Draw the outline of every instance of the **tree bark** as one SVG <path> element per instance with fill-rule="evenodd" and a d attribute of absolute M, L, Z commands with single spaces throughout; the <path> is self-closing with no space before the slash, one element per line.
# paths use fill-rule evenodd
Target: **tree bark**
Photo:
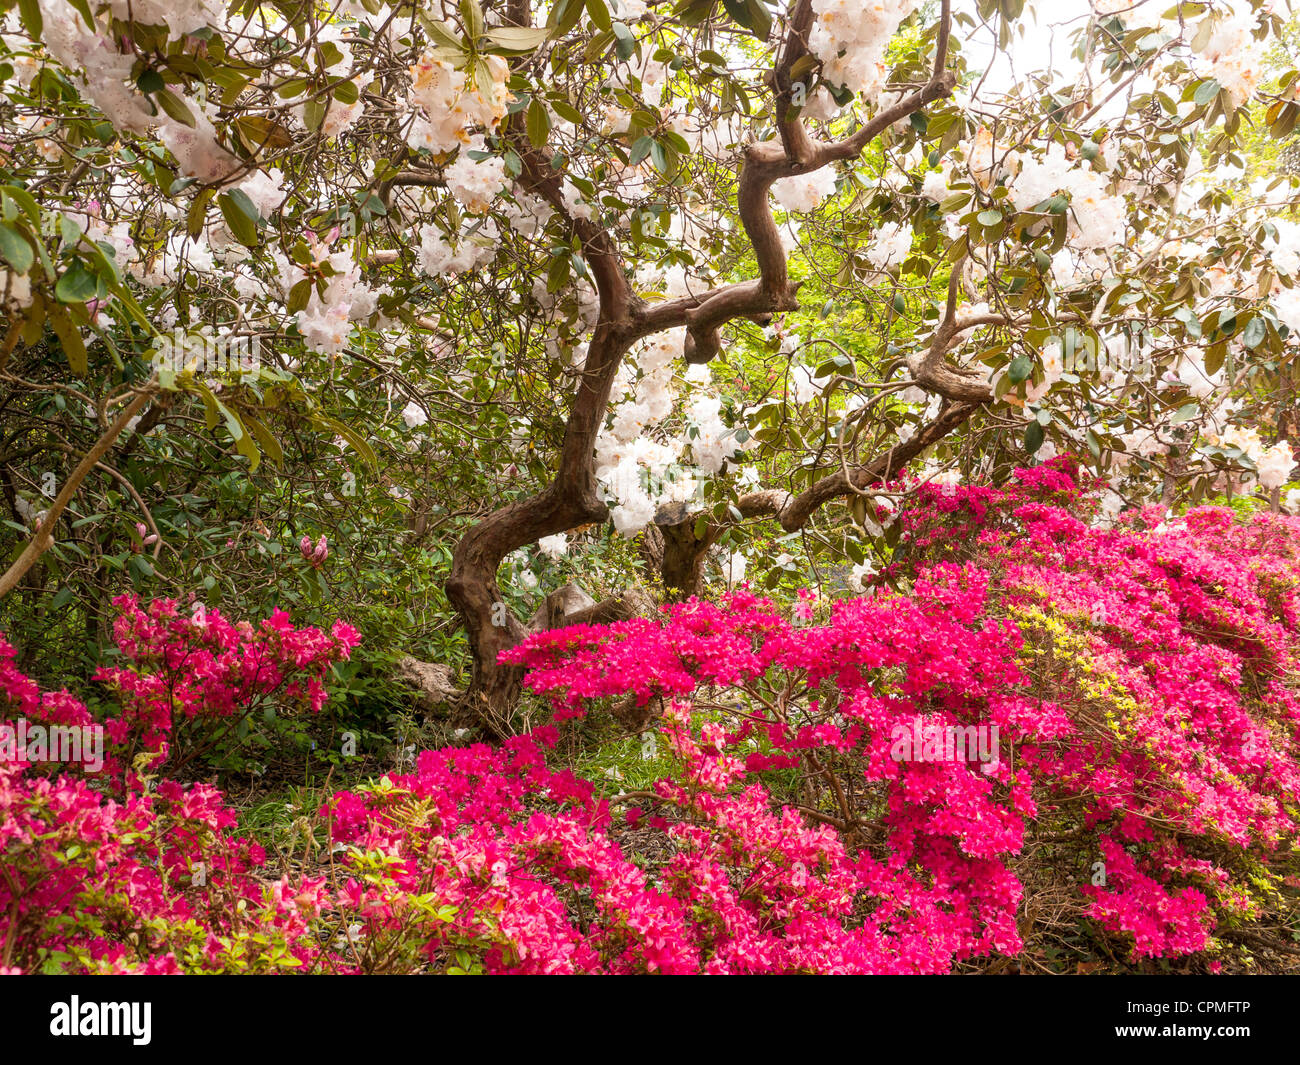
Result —
<path fill-rule="evenodd" d="M 798 495 L 772 490 L 749 493 L 737 500 L 736 508 L 743 519 L 766 517 L 775 518 L 788 533 L 803 528 L 817 509 L 834 499 L 852 496 L 897 475 L 913 458 L 969 420 L 981 403 L 950 403 L 936 419 L 916 432 L 912 438 L 889 449 L 865 464 L 822 478 Z M 656 519 L 664 539 L 663 582 L 672 599 L 685 599 L 703 592 L 703 573 L 707 553 L 728 524 L 710 520 L 702 536 L 695 535 L 696 514 L 680 518 L 664 507 Z"/>

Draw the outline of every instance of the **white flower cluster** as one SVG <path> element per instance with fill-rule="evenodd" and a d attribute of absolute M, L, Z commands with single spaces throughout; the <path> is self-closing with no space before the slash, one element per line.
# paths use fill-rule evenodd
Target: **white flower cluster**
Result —
<path fill-rule="evenodd" d="M 1270 250 L 1270 260 L 1275 270 L 1292 278 L 1300 277 L 1300 224 L 1282 217 L 1271 217 L 1267 220 L 1275 229 L 1275 248 Z"/>
<path fill-rule="evenodd" d="M 360 281 L 361 267 L 353 261 L 351 250 L 341 247 L 332 251 L 332 241 L 319 242 L 314 233 L 309 232 L 307 238 L 314 268 L 327 264 L 334 274 L 329 278 L 323 298 L 313 285 L 307 306 L 296 314 L 297 326 L 309 348 L 323 354 L 336 354 L 347 344 L 351 331 L 351 322 L 367 318 L 376 311 L 379 294 Z M 286 298 L 293 287 L 308 276 L 308 271 L 276 252 L 280 274 L 280 286 Z"/>
<path fill-rule="evenodd" d="M 1183 355 L 1176 368 L 1177 381 L 1186 388 L 1189 394 L 1196 399 L 1206 399 L 1221 389 L 1224 383 L 1224 372 L 1222 368 L 1212 375 L 1207 372 L 1203 359 L 1193 350 L 1187 350 Z"/>
<path fill-rule="evenodd" d="M 823 76 L 831 83 L 845 86 L 855 92 L 873 95 L 883 87 L 886 77 L 885 52 L 900 23 L 915 8 L 914 0 L 812 0 L 816 20 L 809 35 L 809 47 L 823 62 Z"/>
<path fill-rule="evenodd" d="M 1271 447 L 1266 447 L 1260 439 L 1256 428 L 1230 427 L 1220 434 L 1210 433 L 1205 434 L 1205 439 L 1214 446 L 1240 449 L 1256 468 L 1260 484 L 1265 489 L 1270 491 L 1279 488 L 1289 480 L 1291 472 L 1296 464 L 1292 448 L 1286 440 L 1280 440 Z"/>
<path fill-rule="evenodd" d="M 664 420 L 672 410 L 674 396 L 672 391 L 673 359 L 682 353 L 685 334 L 680 328 L 655 335 L 623 363 L 615 386 L 616 392 L 633 392 L 633 398 L 615 408 L 610 431 L 616 440 L 625 443 L 635 439 L 648 429 Z M 641 377 L 633 383 L 632 376 L 640 369 Z"/>
<path fill-rule="evenodd" d="M 618 532 L 624 535 L 633 535 L 652 521 L 659 506 L 668 502 L 683 501 L 695 493 L 697 483 L 690 477 L 671 478 L 665 475 L 677 463 L 681 444 L 665 445 L 643 436 L 626 443 L 602 435 L 596 446 L 597 480 L 605 499 L 609 503 L 611 517 Z"/>
<path fill-rule="evenodd" d="M 1256 461 L 1261 486 L 1270 491 L 1279 488 L 1289 480 L 1292 471 L 1296 464 L 1294 454 L 1290 445 L 1286 440 L 1281 440 L 1271 448 L 1265 449 Z"/>
<path fill-rule="evenodd" d="M 955 488 L 961 485 L 962 477 L 959 469 L 952 468 L 930 472 L 927 468 L 921 471 L 920 478 L 922 482 L 938 486 L 944 490 L 945 494 L 952 495 Z"/>
<path fill-rule="evenodd" d="M 788 377 L 790 399 L 797 405 L 801 406 L 812 401 L 821 395 L 826 381 L 819 384 L 814 375 L 812 368 L 801 362 L 791 363 Z"/>
<path fill-rule="evenodd" d="M 1292 335 L 1300 335 L 1300 286 L 1281 290 L 1271 296 L 1271 301 L 1274 311 L 1281 322 L 1287 326 Z"/>
<path fill-rule="evenodd" d="M 427 423 L 429 418 L 423 407 L 414 401 L 410 401 L 402 411 L 401 416 L 404 423 L 409 429 L 415 429 Z"/>
<path fill-rule="evenodd" d="M 1032 378 L 1027 378 L 1023 383 L 1025 399 L 1025 413 L 1027 417 L 1032 416 L 1028 409 L 1028 404 L 1035 404 L 1042 400 L 1051 389 L 1061 378 L 1065 371 L 1060 340 L 1054 336 L 1048 340 L 1040 354 L 1042 369 L 1042 381 L 1035 384 Z M 1003 367 L 992 376 L 991 385 L 995 388 L 1008 371 L 1009 367 Z"/>
<path fill-rule="evenodd" d="M 687 429 L 682 436 L 665 444 L 646 434 L 669 416 L 674 406 L 674 360 L 682 353 L 684 330 L 676 329 L 653 336 L 623 362 L 613 386 L 614 401 L 609 429 L 598 437 L 596 448 L 597 479 L 618 532 L 631 536 L 651 522 L 660 505 L 692 501 L 697 498 L 703 477 L 719 474 L 725 463 L 744 451 L 733 430 L 721 419 L 721 398 L 700 392 L 694 395 L 683 411 Z M 706 372 L 686 375 L 691 384 L 707 384 L 711 376 Z M 683 455 L 689 447 L 691 462 L 683 462 Z"/>
<path fill-rule="evenodd" d="M 784 210 L 791 212 L 811 212 L 836 191 L 836 175 L 833 167 L 826 166 L 805 174 L 780 179 L 773 183 L 771 190 L 773 197 Z"/>
<path fill-rule="evenodd" d="M 1006 161 L 1006 168 L 1017 171 L 1008 184 L 1011 201 L 1018 211 L 1025 211 L 1060 192 L 1066 193 L 1070 199 L 1069 240 L 1072 249 L 1086 251 L 1123 244 L 1127 216 L 1124 201 L 1108 192 L 1106 178 L 1085 163 L 1077 164 L 1068 159 L 1064 147 L 1053 142 L 1042 156 L 1020 155 Z"/>
<path fill-rule="evenodd" d="M 922 180 L 921 195 L 937 203 L 941 202 L 950 195 L 951 171 L 946 159 L 944 163 L 938 170 L 931 170 L 925 173 Z"/>
<path fill-rule="evenodd" d="M 721 471 L 724 464 L 735 457 L 743 450 L 734 433 L 720 418 L 721 398 L 709 395 L 699 395 L 693 398 L 687 409 L 687 417 L 693 431 L 689 441 L 696 463 L 706 474 L 715 475 Z"/>
<path fill-rule="evenodd" d="M 557 560 L 568 553 L 568 535 L 562 532 L 554 535 L 540 538 L 536 544 L 540 552 L 553 560 Z"/>
<path fill-rule="evenodd" d="M 248 197 L 263 218 L 270 218 L 282 205 L 286 195 L 283 183 L 283 172 L 276 167 L 268 171 L 256 170 L 237 185 Z"/>
<path fill-rule="evenodd" d="M 469 128 L 494 130 L 504 116 L 510 97 L 506 84 L 509 74 L 507 62 L 500 56 L 490 55 L 482 57 L 492 79 L 489 85 L 468 88 L 466 73 L 427 53 L 409 69 L 412 81 L 407 100 L 418 113 L 406 137 L 411 147 L 426 149 L 436 154 L 452 152 L 470 140 Z"/>
<path fill-rule="evenodd" d="M 1204 77 L 1212 77 L 1226 90 L 1234 106 L 1239 107 L 1253 95 L 1265 73 L 1262 50 L 1252 36 L 1256 21 L 1254 13 L 1248 9 L 1219 20 L 1200 53 L 1197 71 Z"/>
<path fill-rule="evenodd" d="M 869 263 L 878 270 L 885 271 L 897 266 L 905 260 L 911 249 L 913 233 L 910 225 L 890 222 L 883 225 L 876 232 L 874 241 L 865 253 Z"/>
<path fill-rule="evenodd" d="M 418 255 L 421 268 L 432 276 L 447 275 L 452 276 L 470 271 L 491 261 L 498 250 L 494 239 L 498 236 L 497 227 L 488 219 L 473 236 L 459 234 L 454 247 L 435 223 L 424 226 L 418 231 L 421 241 Z"/>
<path fill-rule="evenodd" d="M 1066 156 L 1064 146 L 1053 141 L 1042 156 L 1029 156 L 1022 159 L 1020 169 L 1009 186 L 1010 199 L 1018 211 L 1025 211 L 1068 187 L 1075 166 Z"/>
<path fill-rule="evenodd" d="M 444 173 L 448 189 L 459 203 L 471 214 L 483 214 L 489 209 L 491 202 L 505 187 L 505 162 L 501 157 L 490 156 L 477 160 L 471 157 L 470 152 L 482 152 L 486 150 L 483 137 L 474 138 L 462 149 L 453 163 L 447 167 Z"/>

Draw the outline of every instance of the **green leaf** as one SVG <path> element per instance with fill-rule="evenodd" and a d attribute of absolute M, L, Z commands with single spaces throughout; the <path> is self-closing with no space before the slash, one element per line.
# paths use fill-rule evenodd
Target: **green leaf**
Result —
<path fill-rule="evenodd" d="M 494 50 L 507 53 L 522 54 L 532 52 L 543 44 L 548 36 L 548 30 L 541 28 L 511 27 L 495 27 L 487 31 L 486 38 L 494 46 Z"/>
<path fill-rule="evenodd" d="M 772 19 L 770 11 L 760 0 L 723 0 L 724 7 L 734 20 L 753 34 L 758 39 L 765 42 L 771 34 Z"/>
<path fill-rule="evenodd" d="M 258 214 L 243 190 L 235 190 L 218 196 L 218 201 L 223 217 L 235 238 L 243 245 L 253 247 L 258 244 L 257 221 Z"/>
<path fill-rule="evenodd" d="M 83 303 L 95 296 L 97 288 L 97 278 L 86 269 L 81 263 L 77 262 L 72 265 L 57 282 L 55 292 L 56 298 L 63 303 Z"/>
<path fill-rule="evenodd" d="M 1035 420 L 1029 424 L 1025 432 L 1024 439 L 1024 446 L 1026 451 L 1030 454 L 1034 454 L 1041 446 L 1044 440 L 1044 428 Z"/>
<path fill-rule="evenodd" d="M 1195 402 L 1191 402 L 1181 406 L 1170 422 L 1171 426 L 1183 423 L 1196 417 L 1200 409 L 1199 404 Z"/>
<path fill-rule="evenodd" d="M 268 455 L 277 466 L 282 466 L 284 459 L 283 451 L 278 442 L 265 425 L 260 420 L 245 412 L 243 416 L 244 423 L 255 438 L 259 447 Z"/>
<path fill-rule="evenodd" d="M 78 377 L 85 377 L 88 371 L 87 353 L 79 331 L 64 307 L 56 304 L 50 307 L 48 314 L 49 323 L 59 340 L 73 373 Z"/>
<path fill-rule="evenodd" d="M 421 20 L 433 41 L 440 46 L 463 52 L 465 48 L 464 43 L 456 33 L 451 26 L 442 21 L 425 18 Z"/>
<path fill-rule="evenodd" d="M 977 217 L 977 221 L 983 226 L 988 227 L 994 226 L 1002 221 L 1002 216 L 1001 212 L 995 209 L 990 209 L 980 212 Z"/>
<path fill-rule="evenodd" d="M 667 174 L 669 169 L 668 164 L 667 152 L 663 144 L 656 140 L 651 142 L 650 155 L 652 163 L 657 171 L 662 174 Z"/>
<path fill-rule="evenodd" d="M 637 51 L 637 41 L 630 28 L 620 21 L 612 24 L 612 31 L 616 39 L 616 52 L 620 59 L 627 60 Z"/>
<path fill-rule="evenodd" d="M 459 8 L 466 31 L 471 41 L 475 41 L 484 34 L 484 18 L 482 10 L 477 0 L 460 0 Z"/>
<path fill-rule="evenodd" d="M 1201 83 L 1193 95 L 1193 102 L 1198 106 L 1204 106 L 1210 103 L 1221 91 L 1220 83 L 1214 79 L 1210 79 Z"/>
<path fill-rule="evenodd" d="M 194 118 L 186 104 L 174 93 L 166 89 L 154 92 L 153 97 L 158 103 L 166 114 L 176 121 L 190 128 L 194 128 L 196 124 Z"/>
<path fill-rule="evenodd" d="M 165 90 L 166 83 L 162 75 L 154 69 L 145 69 L 137 80 L 137 86 L 142 93 L 150 94 Z"/>
<path fill-rule="evenodd" d="M 69 2 L 82 17 L 87 27 L 93 30 L 98 29 L 89 4 L 86 0 L 69 0 Z"/>
<path fill-rule="evenodd" d="M 290 291 L 286 306 L 288 313 L 295 314 L 308 306 L 313 288 L 313 282 L 311 278 L 304 278 L 295 284 Z"/>
<path fill-rule="evenodd" d="M 539 98 L 534 98 L 528 106 L 526 118 L 526 130 L 528 138 L 535 146 L 540 147 L 544 146 L 551 128 L 550 118 L 546 107 Z"/>
<path fill-rule="evenodd" d="M 11 185 L 3 185 L 0 189 L 6 197 L 14 200 L 35 226 L 39 227 L 41 223 L 41 214 L 40 209 L 35 199 L 27 190 Z"/>
<path fill-rule="evenodd" d="M 608 9 L 603 0 L 585 0 L 585 6 L 589 17 L 594 25 L 602 31 L 609 31 L 611 27 L 611 19 Z"/>
<path fill-rule="evenodd" d="M 556 97 L 551 98 L 551 107 L 559 117 L 577 126 L 581 125 L 583 120 L 579 111 L 566 100 Z"/>
<path fill-rule="evenodd" d="M 549 36 L 553 38 L 562 36 L 576 25 L 584 9 L 583 0 L 561 0 L 552 7 L 548 20 Z"/>
<path fill-rule="evenodd" d="M 1025 380 L 1032 374 L 1033 362 L 1028 356 L 1021 355 L 1013 359 L 1009 366 L 1007 376 L 1013 384 L 1019 384 Z"/>
<path fill-rule="evenodd" d="M 35 256 L 32 247 L 22 232 L 14 226 L 6 222 L 0 224 L 0 254 L 18 274 L 26 274 L 33 264 Z"/>
<path fill-rule="evenodd" d="M 20 18 L 23 26 L 34 41 L 40 41 L 43 29 L 43 19 L 38 0 L 18 0 Z"/>
<path fill-rule="evenodd" d="M 1265 338 L 1267 331 L 1266 321 L 1260 316 L 1256 315 L 1250 319 L 1241 335 L 1242 343 L 1248 348 L 1252 349 L 1258 346 Z"/>
<path fill-rule="evenodd" d="M 186 232 L 191 239 L 196 239 L 202 231 L 206 218 L 206 211 L 213 195 L 213 190 L 209 188 L 201 191 L 191 203 L 187 213 Z"/>
<path fill-rule="evenodd" d="M 323 415 L 317 414 L 312 418 L 319 427 L 333 432 L 341 438 L 377 472 L 378 462 L 377 456 L 370 444 L 350 427 L 341 422 Z"/>
<path fill-rule="evenodd" d="M 308 129 L 314 132 L 320 130 L 325 114 L 325 105 L 317 99 L 308 100 L 304 107 L 303 120 Z"/>

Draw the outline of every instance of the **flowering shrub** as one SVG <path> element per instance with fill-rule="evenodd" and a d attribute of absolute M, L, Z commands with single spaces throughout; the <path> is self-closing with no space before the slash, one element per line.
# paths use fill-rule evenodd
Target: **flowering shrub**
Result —
<path fill-rule="evenodd" d="M 280 612 L 255 629 L 247 623 L 231 624 L 216 611 L 181 617 L 175 603 L 161 600 L 144 609 L 131 597 L 122 597 L 114 632 L 127 665 L 97 672 L 122 698 L 122 713 L 101 723 L 120 757 L 107 757 L 102 767 L 59 763 L 56 777 L 42 772 L 39 759 L 16 747 L 0 756 L 0 934 L 4 969 L 26 971 L 265 972 L 336 963 L 315 941 L 324 903 L 334 904 L 322 878 L 265 878 L 263 848 L 231 834 L 236 818 L 215 788 L 201 784 L 186 786 L 139 773 L 144 762 L 157 762 L 182 723 L 237 719 L 260 699 L 299 700 L 317 711 L 327 697 L 320 680 L 329 663 L 346 656 L 357 641 L 351 626 L 337 623 L 329 636 L 315 629 L 294 629 Z M 0 637 L 0 725 L 14 735 L 19 723 L 87 729 L 98 724 L 84 703 L 67 691 L 46 692 L 14 666 L 14 649 Z M 124 772 L 134 752 L 146 752 Z"/>
<path fill-rule="evenodd" d="M 582 713 L 585 700 L 631 691 L 641 700 L 667 700 L 662 727 L 682 770 L 655 785 L 648 824 L 665 833 L 674 855 L 663 871 L 664 883 L 689 906 L 708 971 L 947 972 L 955 961 L 991 951 L 1016 952 L 1021 942 L 1014 920 L 1022 889 L 1004 859 L 1022 845 L 1026 815 L 1034 813 L 1030 776 L 1003 759 L 897 760 L 891 754 L 900 734 L 994 723 L 1008 741 L 1049 740 L 1069 730 L 1058 708 L 1029 699 L 1013 654 L 1018 641 L 1010 625 L 983 616 L 987 582 L 974 572 L 953 571 L 919 587 L 915 597 L 881 596 L 837 603 L 826 626 L 792 624 L 747 591 L 734 594 L 718 605 L 694 602 L 672 609 L 666 625 L 643 619 L 604 628 L 568 628 L 536 637 L 514 654 L 533 668 L 530 685 L 555 694 L 560 718 Z M 826 810 L 778 804 L 760 779 L 762 772 L 797 766 L 828 789 Z M 857 767 L 858 781 L 844 786 L 839 777 L 847 763 Z"/>
<path fill-rule="evenodd" d="M 114 636 L 126 665 L 99 669 L 94 678 L 108 685 L 121 700 L 122 716 L 109 724 L 111 738 L 131 752 L 157 750 L 164 758 L 179 736 L 195 734 L 196 742 L 180 752 L 179 765 L 210 749 L 237 728 L 248 713 L 261 705 L 304 706 L 315 714 L 328 698 L 322 681 L 330 663 L 346 659 L 360 640 L 355 628 L 342 621 L 335 622 L 329 634 L 312 627 L 294 628 L 285 612 L 276 611 L 256 628 L 248 622 L 231 623 L 219 611 L 198 606 L 186 616 L 172 600 L 156 600 L 146 610 L 130 595 L 113 600 L 120 613 L 114 624 Z"/>
<path fill-rule="evenodd" d="M 309 934 L 326 898 L 323 878 L 263 883 L 253 872 L 265 857 L 260 847 L 229 833 L 236 819 L 213 787 L 160 782 L 155 789 L 133 791 L 121 801 L 109 799 L 84 780 L 66 774 L 53 779 L 31 775 L 11 764 L 0 764 L 0 940 L 3 944 L 3 969 L 12 972 L 274 972 L 294 969 L 317 957 L 316 944 Z"/>
<path fill-rule="evenodd" d="M 792 624 L 743 591 L 718 606 L 695 602 L 672 610 L 663 624 L 647 620 L 542 633 L 511 655 L 532 668 L 529 684 L 553 696 L 559 717 L 581 715 L 592 699 L 622 694 L 671 703 L 665 726 L 679 746 L 686 706 L 693 704 L 717 759 L 707 773 L 685 767 L 697 800 L 727 803 L 746 795 L 774 817 L 799 817 L 763 789 L 764 774 L 798 766 L 801 814 L 831 827 L 857 876 L 838 882 L 854 901 L 821 928 L 832 969 L 940 971 L 957 959 L 1021 946 L 1014 915 L 1023 892 L 1049 881 L 1062 861 L 1074 871 L 1080 915 L 1123 937 L 1135 956 L 1178 956 L 1215 949 L 1214 931 L 1260 917 L 1297 883 L 1291 846 L 1296 837 L 1297 623 L 1294 593 L 1300 573 L 1296 519 L 1263 515 L 1242 526 L 1223 508 L 1198 508 L 1174 523 L 1148 511 L 1111 530 L 1084 523 L 1098 511 L 1070 459 L 1018 472 L 1005 488 L 924 485 L 900 519 L 905 533 L 891 575 L 909 589 L 902 595 L 878 583 L 866 597 L 832 604 L 825 625 Z M 997 759 L 897 757 L 900 728 L 918 738 L 977 725 L 998 736 Z M 679 783 L 660 781 L 655 805 L 680 806 Z M 778 870 L 787 860 L 743 837 L 741 853 L 764 853 Z M 895 908 L 919 936 L 919 950 L 889 920 Z M 767 927 L 771 948 L 799 926 Z M 866 936 L 873 950 L 852 952 Z"/>
<path fill-rule="evenodd" d="M 1103 875 L 1082 890 L 1094 900 L 1087 911 L 1105 927 L 1132 936 L 1136 954 L 1159 956 L 1206 950 L 1216 925 L 1260 916 L 1294 872 L 1286 855 L 1296 834 L 1300 705 L 1297 701 L 1297 617 L 1294 593 L 1300 578 L 1300 521 L 1263 513 L 1240 525 L 1225 508 L 1201 507 L 1172 522 L 1151 508 L 1111 530 L 1085 525 L 1060 503 L 1089 511 L 1070 460 L 1056 460 L 1032 471 L 1020 471 L 1009 489 L 923 489 L 918 506 L 904 513 L 906 568 L 922 573 L 939 556 L 974 553 L 1001 576 L 1003 609 L 1014 618 L 1037 660 L 1038 690 L 1068 708 L 1076 732 L 1071 741 L 1022 749 L 1045 805 L 1067 809 L 1093 835 Z"/>
<path fill-rule="evenodd" d="M 1200 507 L 1177 520 L 1138 512 L 1105 529 L 1073 463 L 1066 458 L 1016 473 L 1004 487 L 923 486 L 900 515 L 902 534 L 893 565 L 861 597 L 824 604 L 807 592 L 790 619 L 743 587 L 717 604 L 691 600 L 654 619 L 548 630 L 507 653 L 555 707 L 555 721 L 494 748 L 481 744 L 422 752 L 413 771 L 334 793 L 319 812 L 332 844 L 328 876 L 273 876 L 259 847 L 231 835 L 234 820 L 215 790 L 128 776 L 124 798 L 111 799 L 76 777 L 40 778 L 18 762 L 1 768 L 0 927 L 7 969 L 48 970 L 601 973 L 946 972 L 965 960 L 1020 952 L 1042 923 L 1067 921 L 1120 943 L 1132 957 L 1194 957 L 1213 970 L 1235 937 L 1274 925 L 1297 887 L 1297 645 L 1300 521 L 1261 514 L 1242 525 L 1226 510 Z M 234 715 L 246 700 L 290 684 L 310 702 L 313 689 L 287 666 L 309 671 L 352 645 L 350 631 L 296 633 L 279 623 L 198 631 L 169 604 L 145 610 L 126 602 L 117 635 L 139 678 L 175 673 L 176 706 L 208 705 Z M 668 769 L 646 789 L 609 796 L 562 764 L 561 732 L 604 700 L 630 696 L 651 712 Z M 42 693 L 13 667 L 8 646 L 0 648 L 0 683 L 11 705 L 34 718 L 82 721 L 88 712 L 67 693 Z M 250 682 L 214 646 L 270 661 L 271 689 Z M 212 671 L 210 694 L 191 668 Z"/>

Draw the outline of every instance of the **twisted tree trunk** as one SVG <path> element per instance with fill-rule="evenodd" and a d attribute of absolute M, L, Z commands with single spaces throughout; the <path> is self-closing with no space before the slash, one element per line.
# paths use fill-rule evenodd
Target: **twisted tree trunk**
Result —
<path fill-rule="evenodd" d="M 721 350 L 721 326 L 740 317 L 764 322 L 776 313 L 797 309 L 796 290 L 769 201 L 769 188 L 779 179 L 807 173 L 856 156 L 885 129 L 952 91 L 956 76 L 945 69 L 951 17 L 948 0 L 944 0 L 931 79 L 840 141 L 822 142 L 810 137 L 798 116 L 792 67 L 808 54 L 807 39 L 813 17 L 811 0 L 795 0 L 787 34 L 770 81 L 781 143 L 750 144 L 744 151 L 737 196 L 738 213 L 759 267 L 760 277 L 648 306 L 633 291 L 620 253 L 609 231 L 569 212 L 562 191 L 563 176 L 528 142 L 520 113 L 507 120 L 502 132 L 522 161 L 521 184 L 549 203 L 580 242 L 599 296 L 599 314 L 579 386 L 571 404 L 557 472 L 549 485 L 534 496 L 502 507 L 465 534 L 454 554 L 446 591 L 465 624 L 473 660 L 473 679 L 467 698 L 472 710 L 499 721 L 508 716 L 521 692 L 522 670 L 499 662 L 499 655 L 522 640 L 530 630 L 505 607 L 495 578 L 505 555 L 538 539 L 608 518 L 608 511 L 597 490 L 594 451 L 616 374 L 623 358 L 637 340 L 669 329 L 685 327 L 684 357 L 691 363 L 707 362 Z M 665 577 L 670 585 L 686 592 L 700 587 L 704 554 L 712 540 L 669 527 L 664 528 Z M 756 493 L 753 503 L 798 528 L 825 501 L 853 491 L 835 475 L 791 500 L 783 493 Z M 950 297 L 949 312 L 936 337 L 936 348 L 917 373 L 919 383 L 955 400 L 988 393 L 942 366 L 942 356 L 957 330 Z M 524 26 L 528 15 L 524 4 L 511 4 L 511 21 Z"/>

